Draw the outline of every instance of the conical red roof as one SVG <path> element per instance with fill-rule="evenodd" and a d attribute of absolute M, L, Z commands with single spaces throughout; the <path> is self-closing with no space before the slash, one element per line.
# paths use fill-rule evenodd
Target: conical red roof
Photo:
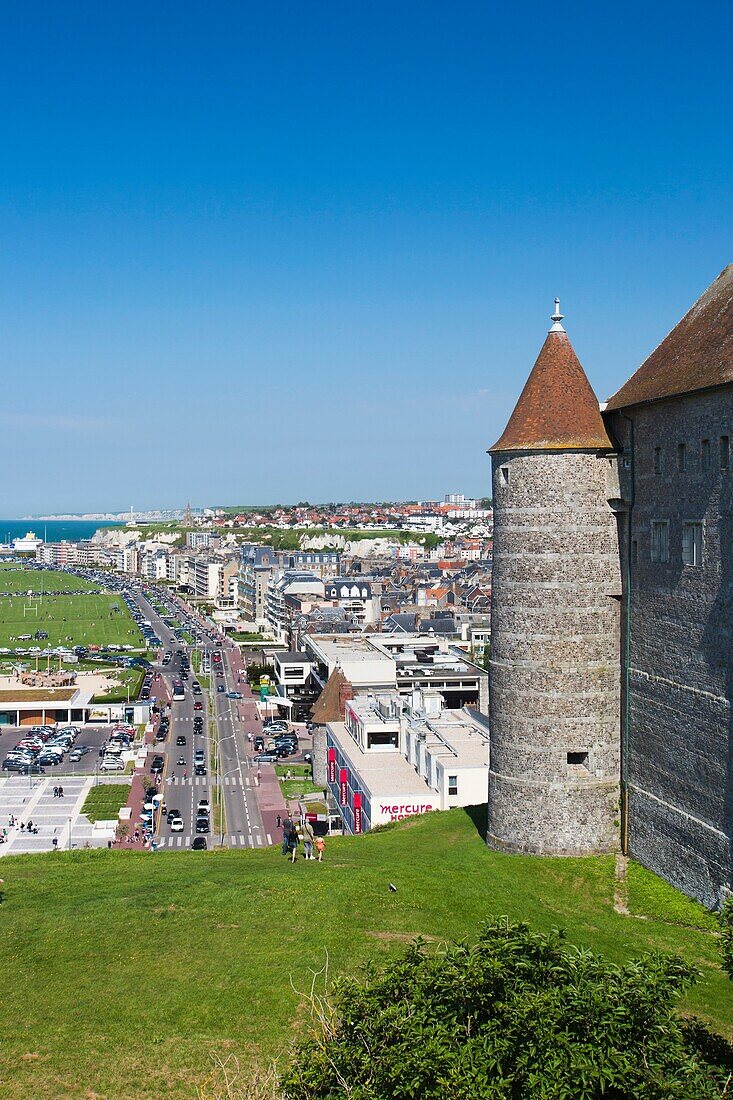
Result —
<path fill-rule="evenodd" d="M 564 329 L 550 331 L 503 434 L 488 452 L 527 451 L 549 451 L 613 449 L 602 420 L 598 401 Z"/>

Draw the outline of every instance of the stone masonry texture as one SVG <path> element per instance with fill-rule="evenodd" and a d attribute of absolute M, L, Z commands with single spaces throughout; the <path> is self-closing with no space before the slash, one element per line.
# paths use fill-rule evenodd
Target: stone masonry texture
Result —
<path fill-rule="evenodd" d="M 614 850 L 619 845 L 620 677 L 619 644 L 621 581 L 616 520 L 606 495 L 607 457 L 594 451 L 493 453 L 494 546 L 491 614 L 489 844 L 500 849 L 545 854 L 579 854 Z"/>

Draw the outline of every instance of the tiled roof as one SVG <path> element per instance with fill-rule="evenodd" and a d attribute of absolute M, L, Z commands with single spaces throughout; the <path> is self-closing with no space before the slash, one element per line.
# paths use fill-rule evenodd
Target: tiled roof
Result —
<path fill-rule="evenodd" d="M 311 720 L 313 724 L 324 725 L 330 722 L 337 722 L 343 719 L 342 695 L 347 693 L 343 690 L 352 687 L 340 668 L 334 668 L 327 682 L 313 706 Z"/>
<path fill-rule="evenodd" d="M 636 372 L 609 401 L 606 407 L 611 410 L 705 389 L 733 382 L 733 264 L 730 264 L 718 277 Z"/>
<path fill-rule="evenodd" d="M 488 452 L 589 450 L 613 448 L 600 415 L 598 402 L 565 331 L 550 331 L 503 434 Z"/>

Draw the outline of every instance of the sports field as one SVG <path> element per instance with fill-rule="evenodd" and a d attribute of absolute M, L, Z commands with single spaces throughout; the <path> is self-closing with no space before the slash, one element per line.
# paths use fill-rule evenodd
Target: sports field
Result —
<path fill-rule="evenodd" d="M 4 949 L 0 954 L 0 987 L 3 991 L 3 1031 L 0 1046 L 0 1094 L 8 1100 L 130 1100 L 191 1100 L 212 1070 L 214 1056 L 266 1061 L 306 1034 L 308 1012 L 296 991 L 310 989 L 311 975 L 328 961 L 332 976 L 395 953 L 417 934 L 437 940 L 474 937 L 481 921 L 494 914 L 526 919 L 540 931 L 563 925 L 571 940 L 620 961 L 653 950 L 679 954 L 699 969 L 702 977 L 683 1005 L 728 1037 L 733 1027 L 733 988 L 721 970 L 714 917 L 644 870 L 634 867 L 628 883 L 628 916 L 614 909 L 614 858 L 564 860 L 513 856 L 488 851 L 479 831 L 485 827 L 485 809 L 431 814 L 361 838 L 328 839 L 324 864 L 285 861 L 277 848 L 215 852 L 83 851 L 1 859 L 5 896 L 0 912 Z"/>
<path fill-rule="evenodd" d="M 99 586 L 88 581 L 67 573 L 59 571 L 28 569 L 22 569 L 8 563 L 0 565 L 0 592 L 28 592 L 83 591 L 96 592 L 100 591 Z"/>
<path fill-rule="evenodd" d="M 21 648 L 37 645 L 42 648 L 60 645 L 130 645 L 144 649 L 142 637 L 120 595 L 101 592 L 98 588 L 72 575 L 61 572 L 24 570 L 4 568 L 0 570 L 0 596 L 0 647 Z M 58 590 L 83 590 L 83 595 L 60 595 Z M 37 641 L 33 637 L 36 631 L 48 632 L 48 638 Z M 18 591 L 44 593 L 36 596 L 6 594 Z M 21 635 L 32 635 L 22 640 Z"/>

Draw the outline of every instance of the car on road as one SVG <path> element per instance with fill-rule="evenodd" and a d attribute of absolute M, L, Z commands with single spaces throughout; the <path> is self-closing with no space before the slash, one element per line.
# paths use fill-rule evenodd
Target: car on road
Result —
<path fill-rule="evenodd" d="M 225 689 L 224 685 L 221 684 L 217 686 L 217 692 L 220 693 L 224 693 Z"/>
<path fill-rule="evenodd" d="M 185 767 L 186 761 L 185 757 L 181 755 L 177 758 L 176 766 L 183 767 Z"/>
<path fill-rule="evenodd" d="M 232 699 L 239 700 L 243 698 L 242 693 L 235 691 L 226 692 L 227 698 Z"/>
<path fill-rule="evenodd" d="M 196 764 L 194 768 L 194 774 L 197 776 L 206 776 L 207 772 L 206 768 L 204 764 Z"/>
<path fill-rule="evenodd" d="M 200 701 L 196 701 L 194 704 L 194 711 L 202 711 L 203 709 L 203 703 Z"/>
<path fill-rule="evenodd" d="M 209 832 L 209 816 L 202 815 L 197 817 L 195 827 L 195 832 L 198 834 Z"/>
<path fill-rule="evenodd" d="M 176 738 L 176 746 L 180 747 L 181 746 L 186 746 L 187 742 L 185 735 L 178 735 Z"/>
<path fill-rule="evenodd" d="M 184 825 L 183 820 L 181 816 L 175 816 L 170 822 L 170 826 L 171 832 L 184 832 Z"/>
<path fill-rule="evenodd" d="M 174 819 L 181 817 L 181 812 L 177 809 L 171 808 L 166 815 L 168 824 L 171 824 Z"/>
<path fill-rule="evenodd" d="M 191 850 L 196 851 L 207 850 L 207 842 L 205 836 L 196 836 L 192 841 L 191 846 Z"/>
<path fill-rule="evenodd" d="M 211 808 L 210 802 L 208 798 L 203 798 L 199 800 L 197 807 L 197 815 L 206 814 L 210 814 Z"/>

